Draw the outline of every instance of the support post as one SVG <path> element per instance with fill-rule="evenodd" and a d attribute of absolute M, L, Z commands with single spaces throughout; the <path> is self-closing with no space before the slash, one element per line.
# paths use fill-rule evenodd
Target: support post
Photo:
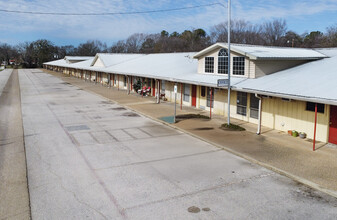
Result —
<path fill-rule="evenodd" d="M 313 146 L 313 151 L 315 151 L 315 147 L 316 137 L 316 132 L 317 118 L 317 103 L 315 103 L 315 118 L 314 131 Z"/>
<path fill-rule="evenodd" d="M 212 116 L 212 88 L 210 88 L 210 119 Z"/>
<path fill-rule="evenodd" d="M 174 123 L 176 123 L 176 104 L 177 94 L 175 91 L 175 96 L 174 109 Z M 177 86 L 176 84 L 175 86 Z"/>
<path fill-rule="evenodd" d="M 182 110 L 182 106 L 183 94 L 182 96 L 183 85 L 184 84 L 180 83 L 180 89 L 181 97 L 180 110 Z"/>
<path fill-rule="evenodd" d="M 231 67 L 230 69 L 231 59 L 230 43 L 231 29 L 231 0 L 228 0 L 228 29 L 227 27 L 228 33 L 228 117 L 228 125 L 230 125 L 230 102 L 231 86 L 230 79 L 231 71 L 230 73 Z"/>
<path fill-rule="evenodd" d="M 258 94 L 255 94 L 255 97 L 259 99 L 258 115 L 258 126 L 257 135 L 260 135 L 261 133 L 261 122 L 262 106 L 262 97 L 258 96 Z"/>
<path fill-rule="evenodd" d="M 130 78 L 131 77 L 127 76 L 127 81 L 128 79 L 127 86 L 127 93 L 129 96 L 130 92 Z"/>
<path fill-rule="evenodd" d="M 160 102 L 160 95 L 161 97 L 160 90 L 160 80 L 157 80 L 157 104 L 161 103 Z"/>

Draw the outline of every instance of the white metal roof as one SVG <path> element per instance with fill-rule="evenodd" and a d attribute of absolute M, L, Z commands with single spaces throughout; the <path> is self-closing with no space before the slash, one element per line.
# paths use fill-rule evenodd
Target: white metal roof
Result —
<path fill-rule="evenodd" d="M 92 56 L 65 56 L 64 58 L 65 60 L 74 61 L 82 61 L 87 60 L 93 58 Z"/>
<path fill-rule="evenodd" d="M 276 95 L 296 99 L 310 100 L 325 103 L 337 104 L 337 48 L 333 49 L 324 49 L 316 50 L 332 57 L 311 62 L 292 68 L 262 77 L 255 79 L 248 79 L 233 85 L 236 89 L 250 91 L 263 94 L 264 93 L 272 95 Z"/>
<path fill-rule="evenodd" d="M 327 57 L 327 56 L 319 52 L 312 49 L 302 48 L 277 47 L 263 46 L 253 45 L 231 44 L 231 51 L 233 51 L 248 57 L 251 59 L 255 60 L 259 59 L 264 60 L 272 59 L 277 60 L 312 60 L 319 59 Z M 228 48 L 228 43 L 217 43 L 197 53 L 194 57 L 197 58 L 206 54 L 219 48 Z"/>
<path fill-rule="evenodd" d="M 83 61 L 71 64 L 69 66 L 73 68 L 83 69 L 87 69 L 89 68 L 91 64 L 94 59 L 92 56 L 90 59 Z"/>
<path fill-rule="evenodd" d="M 147 55 L 145 54 L 124 54 L 114 53 L 116 54 L 110 53 L 98 53 L 95 57 L 95 58 L 91 64 L 91 65 L 95 65 L 94 64 L 98 58 L 102 61 L 105 67 L 107 67 L 121 63 L 134 59 L 138 58 L 139 57 Z"/>
<path fill-rule="evenodd" d="M 245 91 L 249 92 L 289 98 L 329 104 L 337 104 L 337 47 L 330 49 L 322 49 L 310 50 L 329 57 L 324 59 L 314 61 L 295 67 L 265 76 L 255 79 L 249 79 L 231 76 L 231 84 L 234 90 Z M 156 54 L 140 55 L 134 54 L 123 59 L 124 54 L 116 54 L 113 56 L 104 56 L 104 59 L 111 59 L 118 58 L 119 62 L 107 61 L 112 65 L 107 68 L 103 67 L 96 67 L 90 66 L 94 58 L 81 62 L 70 64 L 66 63 L 64 59 L 45 63 L 46 64 L 81 69 L 111 73 L 159 79 L 177 82 L 216 87 L 218 79 L 225 79 L 228 75 L 208 74 L 198 74 L 197 69 L 198 65 L 197 60 L 192 58 L 197 53 L 164 53 L 162 54 Z"/>
<path fill-rule="evenodd" d="M 81 61 L 74 63 L 69 63 L 64 59 L 57 60 L 44 63 L 44 64 L 49 65 L 51 65 L 61 67 L 77 68 L 82 69 L 87 69 L 89 68 L 91 63 L 94 58 L 95 57 L 92 57 L 86 60 L 82 61 Z"/>
<path fill-rule="evenodd" d="M 68 65 L 67 61 L 64 59 L 58 59 L 60 60 L 56 60 L 43 63 L 44 64 L 48 65 L 61 66 Z"/>
<path fill-rule="evenodd" d="M 224 75 L 206 74 L 197 74 L 198 61 L 192 58 L 195 53 L 163 53 L 161 54 L 151 54 L 139 56 L 129 60 L 128 61 L 113 65 L 107 68 L 97 67 L 91 67 L 90 69 L 94 71 L 99 71 L 109 73 L 115 73 L 135 76 L 152 78 L 191 84 L 200 85 L 210 86 L 217 87 L 217 80 L 226 78 L 228 77 Z M 238 82 L 245 79 L 237 77 L 232 77 L 233 82 Z"/>

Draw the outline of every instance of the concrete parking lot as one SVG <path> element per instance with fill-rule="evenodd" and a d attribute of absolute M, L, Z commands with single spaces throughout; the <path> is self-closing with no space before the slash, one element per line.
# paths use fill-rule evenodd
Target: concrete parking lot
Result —
<path fill-rule="evenodd" d="M 278 174 L 254 164 L 177 130 L 166 126 L 92 93 L 87 92 L 39 70 L 19 70 L 23 124 L 24 130 L 32 219 L 39 219 L 318 219 L 334 219 L 337 215 L 337 200 L 323 193 L 316 191 Z"/>

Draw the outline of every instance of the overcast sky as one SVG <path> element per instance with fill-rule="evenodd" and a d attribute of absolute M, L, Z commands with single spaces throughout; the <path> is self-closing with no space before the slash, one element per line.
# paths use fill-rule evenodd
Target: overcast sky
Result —
<path fill-rule="evenodd" d="M 39 39 L 49 39 L 57 45 L 72 44 L 76 46 L 89 39 L 98 39 L 110 45 L 118 40 L 123 39 L 134 33 L 157 33 L 164 29 L 170 33 L 174 31 L 182 32 L 186 29 L 197 28 L 202 28 L 209 32 L 209 28 L 214 25 L 227 20 L 227 9 L 218 5 L 198 8 L 186 10 L 146 14 L 130 15 L 94 16 L 70 16 L 48 15 L 18 14 L 14 13 L 0 12 L 0 42 L 4 43 L 15 44 L 26 41 L 33 41 Z M 325 32 L 326 27 L 337 24 L 337 0 L 232 0 L 232 19 L 243 19 L 255 23 L 259 23 L 281 17 L 287 21 L 288 28 L 300 34 L 317 30 Z M 174 1 L 168 0 L 98 0 L 92 1 L 84 0 L 0 0 L 0 9 L 41 12 L 81 13 L 126 12 L 156 10 L 177 8 L 209 4 L 215 2 L 220 2 L 227 6 L 227 1 L 197 0 L 178 0 Z"/>

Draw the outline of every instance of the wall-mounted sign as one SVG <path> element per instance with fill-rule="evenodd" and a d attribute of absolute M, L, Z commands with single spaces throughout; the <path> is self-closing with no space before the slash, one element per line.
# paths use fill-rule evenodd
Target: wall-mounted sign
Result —
<path fill-rule="evenodd" d="M 217 86 L 220 87 L 228 87 L 229 81 L 228 79 L 218 79 L 217 82 Z"/>

